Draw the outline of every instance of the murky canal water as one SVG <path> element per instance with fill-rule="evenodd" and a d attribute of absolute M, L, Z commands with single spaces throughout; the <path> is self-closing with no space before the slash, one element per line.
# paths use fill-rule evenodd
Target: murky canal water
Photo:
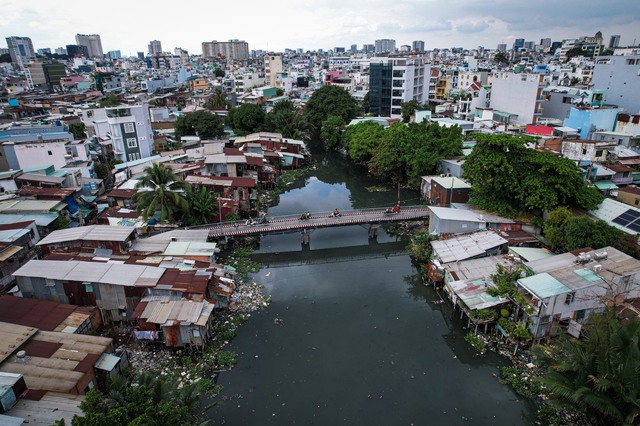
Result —
<path fill-rule="evenodd" d="M 404 248 L 406 241 L 382 232 L 375 241 L 369 241 L 365 227 L 354 226 L 315 230 L 309 247 L 302 247 L 297 233 L 264 237 L 256 254 L 263 267 L 254 279 L 264 284 L 273 301 L 267 309 L 252 316 L 239 330 L 229 349 L 238 352 L 238 363 L 232 370 L 221 374 L 218 383 L 224 386 L 219 406 L 212 411 L 213 423 L 232 425 L 463 425 L 520 425 L 530 423 L 530 406 L 509 388 L 498 383 L 498 367 L 506 363 L 494 354 L 480 356 L 463 340 L 466 331 L 448 302 L 443 304 L 434 290 L 423 285 Z M 377 184 L 346 160 L 330 155 L 323 166 L 306 179 L 304 187 L 293 189 L 282 196 L 279 205 L 270 209 L 269 215 L 296 214 L 305 210 L 324 211 L 392 205 L 397 197 L 396 191 L 370 193 L 363 188 Z M 401 193 L 403 203 L 417 205 L 416 192 Z"/>

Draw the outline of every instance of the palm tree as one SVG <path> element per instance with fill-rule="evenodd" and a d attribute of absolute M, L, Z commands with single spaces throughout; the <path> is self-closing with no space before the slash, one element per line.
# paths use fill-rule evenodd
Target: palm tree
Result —
<path fill-rule="evenodd" d="M 634 320 L 622 326 L 614 311 L 610 310 L 600 315 L 593 316 L 593 322 L 587 329 L 581 341 L 564 336 L 557 348 L 537 347 L 533 350 L 540 360 L 548 367 L 548 371 L 541 381 L 551 392 L 551 398 L 562 405 L 580 409 L 598 424 L 607 425 L 638 424 L 640 411 L 640 322 Z"/>
<path fill-rule="evenodd" d="M 187 200 L 189 204 L 188 221 L 191 226 L 213 223 L 213 217 L 218 213 L 217 198 L 213 193 L 209 191 L 204 187 L 201 187 L 197 190 L 189 191 L 187 195 Z"/>
<path fill-rule="evenodd" d="M 213 94 L 209 97 L 204 105 L 205 108 L 210 109 L 225 109 L 227 105 L 227 95 L 219 87 L 214 90 Z"/>
<path fill-rule="evenodd" d="M 155 163 L 151 166 L 144 169 L 145 176 L 134 186 L 138 191 L 133 198 L 137 204 L 137 212 L 142 211 L 144 220 L 146 220 L 159 209 L 161 214 L 160 221 L 166 220 L 173 221 L 176 213 L 180 210 L 184 211 L 188 211 L 189 206 L 183 195 L 190 187 L 188 183 L 178 180 L 171 168 L 162 164 Z"/>

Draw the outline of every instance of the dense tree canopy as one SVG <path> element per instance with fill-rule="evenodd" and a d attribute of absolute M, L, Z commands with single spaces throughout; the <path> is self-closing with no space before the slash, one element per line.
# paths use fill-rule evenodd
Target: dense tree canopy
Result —
<path fill-rule="evenodd" d="M 68 125 L 69 131 L 71 133 L 74 135 L 74 138 L 79 140 L 84 139 L 87 137 L 85 131 L 85 124 L 82 122 L 73 122 Z"/>
<path fill-rule="evenodd" d="M 560 337 L 560 342 L 555 346 L 536 347 L 535 352 L 543 365 L 548 369 L 541 382 L 551 391 L 551 396 L 554 401 L 564 406 L 583 411 L 597 425 L 636 425 L 640 423 L 640 324 L 636 319 L 625 324 L 620 322 L 613 311 L 608 311 L 603 314 L 592 316 L 592 323 L 586 329 L 580 340 L 565 336 Z"/>
<path fill-rule="evenodd" d="M 374 121 L 366 121 L 355 125 L 347 127 L 343 135 L 343 144 L 347 149 L 349 156 L 356 162 L 367 164 L 372 174 L 396 182 L 408 182 L 414 186 L 419 185 L 421 176 L 435 173 L 437 165 L 440 160 L 461 154 L 461 131 L 459 127 L 444 128 L 435 123 L 428 126 L 416 123 L 395 123 L 386 129 Z"/>
<path fill-rule="evenodd" d="M 110 382 L 109 393 L 105 395 L 94 389 L 90 391 L 80 405 L 84 416 L 75 416 L 72 421 L 72 426 L 103 426 L 146 425 L 153 426 L 176 425 L 194 425 L 201 424 L 204 419 L 204 414 L 208 407 L 202 406 L 203 396 L 206 390 L 199 383 L 180 385 L 175 380 L 148 371 L 131 380 L 121 376 L 116 376 Z"/>
<path fill-rule="evenodd" d="M 106 97 L 99 102 L 100 107 L 112 107 L 117 106 L 121 104 L 121 102 L 118 96 L 116 95 L 111 94 Z"/>
<path fill-rule="evenodd" d="M 565 229 L 567 224 L 572 217 L 572 213 L 565 207 L 559 207 L 550 213 L 544 224 L 544 228 L 545 238 L 550 246 L 555 249 L 563 247 L 565 240 Z"/>
<path fill-rule="evenodd" d="M 619 243 L 623 236 L 623 232 L 615 228 L 610 226 L 602 220 L 595 221 L 588 217 L 584 216 L 574 216 L 567 223 L 564 230 L 564 246 L 566 250 L 570 251 L 586 247 L 591 247 L 595 249 L 599 249 L 608 246 L 613 246 Z"/>
<path fill-rule="evenodd" d="M 224 136 L 224 122 L 222 118 L 208 111 L 196 111 L 182 116 L 177 119 L 174 126 L 175 130 L 175 137 L 179 140 L 181 136 L 194 135 L 198 135 L 202 138 L 214 138 Z"/>
<path fill-rule="evenodd" d="M 271 111 L 267 113 L 264 130 L 269 131 L 274 131 L 282 134 L 286 138 L 301 139 L 306 136 L 309 127 L 304 118 L 303 114 L 297 110 L 293 102 L 289 98 L 275 103 Z"/>
<path fill-rule="evenodd" d="M 342 134 L 346 125 L 345 121 L 340 116 L 330 115 L 322 124 L 321 137 L 322 139 L 328 147 L 334 148 L 340 145 L 342 141 Z"/>
<path fill-rule="evenodd" d="M 324 86 L 314 92 L 308 101 L 305 108 L 305 117 L 307 121 L 312 127 L 316 134 L 319 134 L 323 122 L 331 115 L 340 116 L 347 123 L 361 112 L 358 104 L 347 91 L 337 86 Z"/>
<path fill-rule="evenodd" d="M 420 101 L 419 103 L 416 99 L 401 103 L 401 112 L 404 123 L 409 123 L 411 116 L 415 114 L 415 111 L 421 107 Z"/>
<path fill-rule="evenodd" d="M 207 100 L 203 106 L 204 108 L 211 109 L 226 109 L 227 105 L 227 96 L 225 92 L 220 88 L 218 86 Z"/>
<path fill-rule="evenodd" d="M 239 134 L 248 134 L 261 131 L 265 123 L 265 113 L 259 105 L 247 103 L 229 110 L 228 120 L 235 132 Z"/>
<path fill-rule="evenodd" d="M 574 162 L 568 159 L 556 156 L 549 152 L 542 152 L 526 147 L 525 143 L 535 143 L 534 139 L 503 134 L 490 135 L 486 134 L 474 134 L 478 143 L 464 163 L 464 177 L 473 185 L 472 202 L 483 209 L 504 214 L 519 212 L 539 212 L 553 209 L 558 206 L 576 206 L 589 210 L 595 208 L 603 199 L 602 195 L 594 188 L 587 186 Z"/>
<path fill-rule="evenodd" d="M 218 213 L 217 197 L 203 186 L 197 189 L 189 188 L 186 197 L 189 207 L 185 219 L 189 226 L 195 226 L 213 223 L 214 216 Z"/>

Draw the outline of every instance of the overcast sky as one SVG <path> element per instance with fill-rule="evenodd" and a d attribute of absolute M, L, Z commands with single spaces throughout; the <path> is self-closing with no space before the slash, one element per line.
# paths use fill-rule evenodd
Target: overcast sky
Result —
<path fill-rule="evenodd" d="M 500 43 L 512 44 L 515 37 L 538 42 L 543 38 L 550 38 L 554 41 L 594 34 L 601 30 L 606 46 L 612 34 L 621 34 L 621 46 L 640 42 L 640 0 L 536 0 L 491 0 L 484 2 L 473 0 L 316 0 L 312 2 L 304 0 L 179 1 L 113 0 L 106 2 L 31 0 L 0 0 L 0 31 L 2 38 L 9 36 L 27 36 L 31 38 L 35 49 L 49 47 L 53 49 L 75 43 L 75 33 L 100 34 L 104 51 L 121 50 L 123 55 L 134 55 L 138 50 L 146 53 L 149 40 L 161 40 L 163 51 L 172 51 L 176 47 L 183 47 L 193 54 L 200 54 L 202 41 L 238 39 L 247 41 L 250 49 L 282 51 L 286 48 L 329 49 L 338 46 L 349 48 L 350 44 L 373 44 L 375 39 L 394 38 L 398 47 L 416 40 L 425 40 L 426 49 L 453 47 L 474 48 L 481 45 L 493 49 Z"/>

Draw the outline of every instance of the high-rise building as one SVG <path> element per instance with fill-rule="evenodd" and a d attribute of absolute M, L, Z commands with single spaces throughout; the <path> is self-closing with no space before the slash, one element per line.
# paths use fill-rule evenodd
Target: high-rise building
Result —
<path fill-rule="evenodd" d="M 43 56 L 52 54 L 51 53 L 51 49 L 49 48 L 39 48 L 41 49 L 37 49 L 37 54 Z"/>
<path fill-rule="evenodd" d="M 371 61 L 370 68 L 370 90 L 369 94 L 370 112 L 382 116 L 401 117 L 401 103 L 416 99 L 421 105 L 428 101 L 429 92 L 430 66 L 424 56 L 414 58 L 377 58 Z"/>
<path fill-rule="evenodd" d="M 98 58 L 102 58 L 104 55 L 100 35 L 96 34 L 90 35 L 78 34 L 75 36 L 76 40 L 76 44 L 79 45 L 86 46 L 88 53 L 89 57 Z"/>
<path fill-rule="evenodd" d="M 148 52 L 150 56 L 154 56 L 159 54 L 162 53 L 162 49 L 161 42 L 157 40 L 152 40 L 148 45 Z"/>
<path fill-rule="evenodd" d="M 395 45 L 396 41 L 392 39 L 378 39 L 380 40 L 375 40 L 375 53 L 394 53 L 395 51 Z"/>
<path fill-rule="evenodd" d="M 495 50 L 502 52 L 506 52 L 507 48 L 507 45 L 504 43 L 502 43 L 497 45 L 497 49 Z"/>
<path fill-rule="evenodd" d="M 264 57 L 265 83 L 271 86 L 276 86 L 277 74 L 282 72 L 282 56 L 278 55 L 266 54 Z"/>
<path fill-rule="evenodd" d="M 345 47 L 335 47 L 334 50 L 335 53 L 345 53 Z"/>
<path fill-rule="evenodd" d="M 613 35 L 610 37 L 610 41 L 608 47 L 610 49 L 614 49 L 619 46 L 621 36 L 619 35 Z"/>
<path fill-rule="evenodd" d="M 544 38 L 540 40 L 540 45 L 542 48 L 547 49 L 551 47 L 551 39 L 549 38 Z"/>
<path fill-rule="evenodd" d="M 144 52 L 137 52 L 137 55 L 138 59 L 143 59 L 144 61 L 145 57 L 145 56 Z"/>
<path fill-rule="evenodd" d="M 535 50 L 535 42 L 533 41 L 525 41 L 524 45 L 523 46 L 527 51 L 531 51 Z"/>
<path fill-rule="evenodd" d="M 202 45 L 203 57 L 208 58 L 215 58 L 219 56 L 223 56 L 230 60 L 241 60 L 248 59 L 249 53 L 248 43 L 244 41 L 234 39 L 226 42 L 220 42 L 216 41 L 208 42 L 203 42 Z"/>
<path fill-rule="evenodd" d="M 357 46 L 356 44 L 352 44 L 350 48 L 350 53 L 352 54 L 356 54 L 357 52 Z"/>
<path fill-rule="evenodd" d="M 516 52 L 520 50 L 520 49 L 524 47 L 525 39 L 521 38 L 518 38 L 517 40 L 516 38 L 513 44 L 513 50 Z"/>
<path fill-rule="evenodd" d="M 366 53 L 374 53 L 375 51 L 375 45 L 371 44 L 364 44 L 363 47 L 363 52 Z"/>
<path fill-rule="evenodd" d="M 114 50 L 116 51 L 111 51 L 107 52 L 107 56 L 112 59 L 121 58 L 121 51 L 119 50 Z"/>
<path fill-rule="evenodd" d="M 88 58 L 89 56 L 88 48 L 86 46 L 80 45 L 67 45 L 66 47 L 67 55 L 72 58 L 80 56 Z"/>
<path fill-rule="evenodd" d="M 21 68 L 24 68 L 31 59 L 35 57 L 35 53 L 31 39 L 28 37 L 11 36 L 6 38 L 7 44 L 11 58 L 11 62 L 17 65 Z"/>
<path fill-rule="evenodd" d="M 425 42 L 423 41 L 417 40 L 412 42 L 412 50 L 415 52 L 424 52 L 425 48 Z"/>
<path fill-rule="evenodd" d="M 30 89 L 40 89 L 50 91 L 61 91 L 61 78 L 66 77 L 66 70 L 64 64 L 56 61 L 47 62 L 33 61 L 26 65 L 25 70 L 28 85 Z"/>
<path fill-rule="evenodd" d="M 67 51 L 66 48 L 60 47 L 55 49 L 55 54 L 60 55 L 67 55 Z"/>

